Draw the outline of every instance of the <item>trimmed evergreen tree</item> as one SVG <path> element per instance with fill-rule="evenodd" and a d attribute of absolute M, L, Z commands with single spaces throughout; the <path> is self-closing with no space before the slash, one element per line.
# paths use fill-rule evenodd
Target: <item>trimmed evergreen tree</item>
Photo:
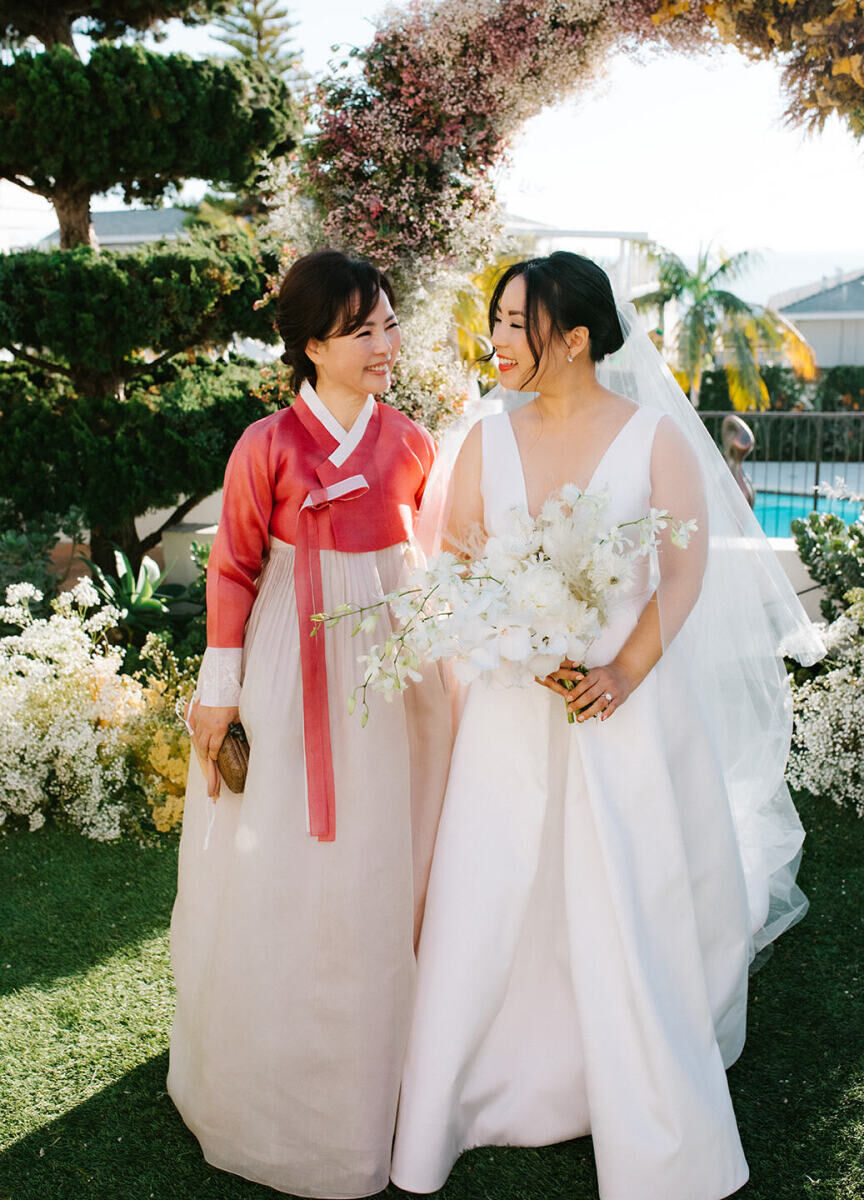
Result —
<path fill-rule="evenodd" d="M 99 251 L 90 238 L 90 197 L 120 185 L 126 198 L 156 204 L 189 177 L 204 178 L 225 189 L 253 187 L 264 156 L 279 156 L 294 146 L 300 126 L 286 83 L 260 64 L 244 60 L 216 61 L 153 53 L 139 45 L 98 43 L 85 63 L 72 46 L 71 23 L 102 39 L 142 30 L 171 17 L 198 22 L 214 12 L 219 4 L 102 0 L 33 5 L 0 1 L 0 26 L 16 41 L 38 36 L 47 48 L 40 53 L 20 49 L 0 70 L 0 175 L 53 202 L 61 229 L 61 249 L 0 255 L 0 345 L 13 354 L 16 366 L 0 366 L 0 442 L 6 442 L 0 491 L 22 517 L 79 503 L 90 522 L 92 555 L 103 569 L 113 570 L 113 545 L 119 545 L 136 565 L 145 549 L 133 519 L 151 507 L 177 506 L 168 524 L 218 486 L 231 445 L 245 424 L 263 414 L 259 371 L 251 364 L 220 365 L 199 355 L 229 346 L 235 334 L 273 341 L 271 317 L 255 307 L 278 258 L 247 234 L 203 235 L 130 253 Z M 179 446 L 188 435 L 188 454 Z"/>
<path fill-rule="evenodd" d="M 72 36 L 72 25 L 78 23 L 81 32 L 96 39 L 116 40 L 128 34 L 157 29 L 160 23 L 176 18 L 189 25 L 202 24 L 226 6 L 225 0 L 109 0 L 0 0 L 0 30 L 8 41 L 21 44 L 33 36 L 48 49 L 58 44 L 67 46 L 77 55 Z"/>
<path fill-rule="evenodd" d="M 278 155 L 293 145 L 298 127 L 287 88 L 267 70 L 253 63 L 198 61 L 182 55 L 158 55 L 139 46 L 98 44 L 86 64 L 64 45 L 36 54 L 23 52 L 0 71 L 0 176 L 50 200 L 57 214 L 63 249 L 90 242 L 90 197 L 120 184 L 127 201 L 137 199 L 155 203 L 186 178 L 205 178 L 222 187 L 247 188 L 254 180 L 261 154 Z"/>

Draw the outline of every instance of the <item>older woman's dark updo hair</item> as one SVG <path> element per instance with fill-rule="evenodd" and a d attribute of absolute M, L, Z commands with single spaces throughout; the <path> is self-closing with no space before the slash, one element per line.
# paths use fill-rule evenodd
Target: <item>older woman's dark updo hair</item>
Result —
<path fill-rule="evenodd" d="M 315 386 L 317 378 L 315 367 L 305 352 L 310 339 L 323 340 L 353 333 L 362 326 L 376 306 L 382 291 L 393 305 L 393 289 L 387 277 L 369 262 L 352 259 L 338 251 L 326 249 L 308 254 L 297 260 L 288 271 L 279 290 L 276 315 L 277 328 L 286 348 L 281 359 L 291 370 L 293 386 L 298 386 L 306 378 Z"/>
<path fill-rule="evenodd" d="M 609 278 L 603 269 L 590 259 L 570 252 L 558 251 L 548 256 L 516 263 L 506 270 L 497 283 L 490 302 L 489 323 L 491 332 L 507 284 L 517 276 L 524 276 L 526 291 L 525 332 L 534 362 L 534 369 L 529 379 L 537 374 L 544 349 L 540 312 L 547 314 L 551 322 L 552 332 L 562 337 L 574 327 L 586 327 L 589 333 L 589 350 L 592 361 L 596 363 L 623 346 L 624 339 Z"/>

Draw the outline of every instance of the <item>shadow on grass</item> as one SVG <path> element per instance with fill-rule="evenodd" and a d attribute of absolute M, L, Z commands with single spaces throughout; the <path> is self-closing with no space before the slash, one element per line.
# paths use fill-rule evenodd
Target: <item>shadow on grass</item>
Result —
<path fill-rule="evenodd" d="M 864 1013 L 861 1000 L 864 981 L 864 823 L 822 801 L 805 797 L 799 802 L 809 835 L 801 882 L 813 905 L 805 921 L 781 940 L 773 957 L 753 981 L 747 1048 L 729 1079 L 753 1180 L 738 1194 L 742 1200 L 851 1200 L 864 1194 Z M 167 1053 L 147 1062 L 65 1115 L 15 1143 L 0 1158 L 0 1200 L 263 1200 L 277 1193 L 208 1167 L 165 1092 Z M 44 839 L 27 835 L 0 840 L 5 875 L 15 887 L 0 901 L 0 925 L 11 942 L 27 934 L 27 951 L 40 953 L 30 974 L 36 977 L 68 972 L 116 951 L 118 945 L 165 926 L 174 886 L 174 846 L 152 851 L 136 847 L 96 846 L 53 834 Z M 478 1149 L 462 1157 L 439 1197 L 446 1200 L 597 1200 L 591 1143 L 584 1139 L 543 1149 Z M 55 942 L 44 951 L 38 946 L 48 931 Z M 406 1195 L 391 1187 L 385 1196 L 401 1200 Z M 15 908 L 29 903 L 26 920 Z"/>
<path fill-rule="evenodd" d="M 0 1157 L 0 1199 L 9 1200 L 173 1200 L 177 1197 L 205 1197 L 211 1200 L 256 1200 L 274 1196 L 272 1191 L 211 1169 L 204 1161 L 196 1140 L 183 1124 L 164 1088 L 169 1059 L 167 1052 L 148 1061 L 66 1114 L 11 1146 Z"/>
<path fill-rule="evenodd" d="M 741 1060 L 730 1070 L 729 1081 L 745 1149 L 751 1168 L 751 1183 L 740 1192 L 742 1200 L 815 1200 L 864 1196 L 864 986 L 864 821 L 831 806 L 829 801 L 802 796 L 796 799 L 808 832 L 800 881 L 812 904 L 803 922 L 778 942 L 774 955 L 751 982 L 747 1044 Z"/>
<path fill-rule="evenodd" d="M 483 1148 L 470 1151 L 460 1158 L 443 1189 L 434 1195 L 441 1200 L 595 1200 L 599 1197 L 591 1142 L 588 1137 L 538 1149 L 510 1147 Z M 391 1187 L 393 1195 L 404 1199 L 408 1194 Z"/>
<path fill-rule="evenodd" d="M 177 839 L 165 837 L 160 845 L 145 848 L 131 842 L 100 843 L 49 826 L 35 833 L 11 830 L 0 837 L 0 995 L 31 985 L 41 986 L 58 977 L 82 971 L 120 951 L 165 928 L 169 920 L 176 884 Z"/>
<path fill-rule="evenodd" d="M 266 1200 L 275 1196 L 274 1191 L 212 1168 L 204 1160 L 195 1138 L 184 1126 L 164 1088 L 169 1058 L 166 1052 L 148 1061 L 66 1114 L 12 1145 L 0 1157 L 0 1200 Z M 591 1200 L 597 1198 L 590 1143 L 587 1139 L 541 1150 L 480 1149 L 463 1157 L 440 1196 L 442 1200 Z M 379 1199 L 396 1200 L 407 1195 L 391 1187 Z"/>

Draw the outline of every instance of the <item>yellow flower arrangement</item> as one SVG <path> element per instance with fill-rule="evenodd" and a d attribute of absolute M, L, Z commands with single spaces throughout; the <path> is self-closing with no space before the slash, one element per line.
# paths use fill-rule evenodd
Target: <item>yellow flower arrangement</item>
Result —
<path fill-rule="evenodd" d="M 151 806 L 154 823 L 159 832 L 169 832 L 182 820 L 189 757 L 189 740 L 164 727 L 158 727 L 153 734 L 143 771 L 148 782 L 147 799 Z"/>
<path fill-rule="evenodd" d="M 196 663 L 190 662 L 181 666 L 172 652 L 160 638 L 151 634 L 142 650 L 142 668 L 138 675 L 144 686 L 142 692 L 142 710 L 134 727 L 134 753 L 144 792 L 156 829 L 160 832 L 169 832 L 178 826 L 182 819 L 190 750 L 190 743 L 177 714 L 178 707 L 185 705 L 193 689 Z"/>

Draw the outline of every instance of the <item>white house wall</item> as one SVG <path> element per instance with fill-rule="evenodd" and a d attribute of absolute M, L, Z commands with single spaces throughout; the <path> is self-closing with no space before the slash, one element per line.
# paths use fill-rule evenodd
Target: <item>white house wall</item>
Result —
<path fill-rule="evenodd" d="M 864 317 L 851 319 L 834 317 L 809 316 L 803 314 L 794 316 L 794 323 L 813 349 L 819 367 L 864 365 Z"/>

